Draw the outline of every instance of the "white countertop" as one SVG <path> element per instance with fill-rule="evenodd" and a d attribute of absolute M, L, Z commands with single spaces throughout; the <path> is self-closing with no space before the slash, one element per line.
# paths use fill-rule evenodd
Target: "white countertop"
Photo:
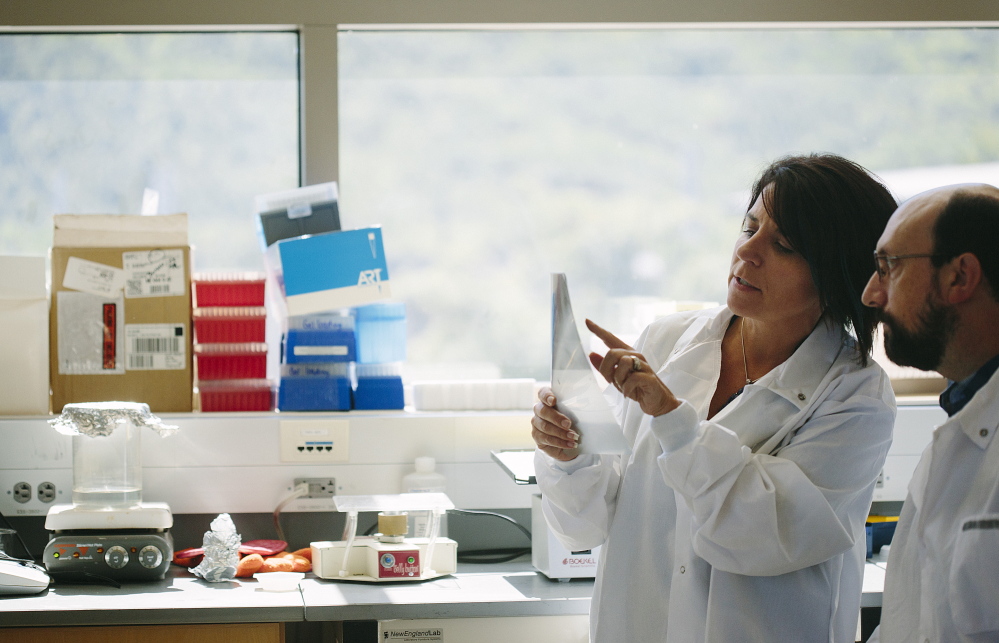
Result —
<path fill-rule="evenodd" d="M 322 580 L 311 576 L 302 583 L 307 621 L 347 620 L 376 620 L 414 618 L 486 617 L 581 614 L 588 614 L 593 585 L 592 579 L 578 579 L 566 582 L 553 581 L 533 569 L 526 558 L 518 562 L 495 565 L 459 565 L 459 573 L 430 581 L 411 583 L 372 584 Z"/>
<path fill-rule="evenodd" d="M 300 592 L 265 592 L 254 579 L 242 579 L 221 583 L 208 583 L 196 577 L 185 568 L 172 565 L 165 578 L 159 581 L 122 583 L 120 588 L 98 585 L 52 584 L 46 591 L 36 595 L 0 597 L 0 627 L 37 626 L 118 625 L 193 623 L 239 623 L 300 621 L 304 619 L 304 606 Z"/>
<path fill-rule="evenodd" d="M 206 582 L 175 565 L 161 581 L 123 584 L 120 589 L 105 586 L 56 584 L 38 595 L 0 597 L 0 627 L 104 625 L 138 625 L 175 623 L 243 623 L 522 616 L 588 614 L 593 585 L 592 579 L 578 579 L 567 582 L 554 581 L 533 570 L 527 557 L 496 565 L 460 564 L 458 573 L 426 582 L 373 584 L 324 580 L 308 574 L 296 592 L 266 592 L 251 578 L 215 584 Z M 862 607 L 875 607 L 880 605 L 887 548 L 866 563 Z"/>

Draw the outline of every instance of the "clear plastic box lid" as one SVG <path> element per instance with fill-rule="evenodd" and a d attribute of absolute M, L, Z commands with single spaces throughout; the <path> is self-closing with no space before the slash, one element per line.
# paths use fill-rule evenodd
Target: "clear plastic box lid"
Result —
<path fill-rule="evenodd" d="M 308 205 L 315 203 L 338 200 L 337 182 L 327 182 L 288 190 L 258 195 L 254 198 L 257 212 L 262 213 L 276 210 L 293 208 L 297 206 Z"/>
<path fill-rule="evenodd" d="M 358 378 L 379 377 L 388 377 L 401 376 L 403 362 L 393 362 L 389 363 L 379 363 L 373 364 L 355 363 L 356 375 Z"/>
<path fill-rule="evenodd" d="M 382 302 L 356 307 L 356 314 L 358 321 L 393 320 L 401 320 L 405 319 L 405 304 L 402 302 Z"/>
<path fill-rule="evenodd" d="M 455 505 L 444 493 L 430 492 L 412 493 L 358 496 L 334 496 L 333 500 L 337 510 L 341 512 L 384 511 L 410 511 L 445 510 L 454 509 Z"/>

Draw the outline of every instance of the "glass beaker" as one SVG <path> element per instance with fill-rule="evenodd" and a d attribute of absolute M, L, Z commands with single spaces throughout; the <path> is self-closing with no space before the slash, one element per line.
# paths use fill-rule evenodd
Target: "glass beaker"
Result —
<path fill-rule="evenodd" d="M 81 507 L 94 508 L 126 508 L 140 505 L 142 497 L 141 430 L 128 418 L 122 418 L 108 435 L 77 434 L 72 437 L 73 457 L 73 503 Z"/>
<path fill-rule="evenodd" d="M 73 504 L 92 509 L 115 508 L 127 508 L 139 505 L 142 499 L 141 427 L 150 427 L 162 436 L 171 435 L 179 427 L 167 425 L 151 414 L 147 404 L 124 402 L 65 404 L 61 415 L 48 422 L 59 432 L 72 437 L 73 459 Z"/>

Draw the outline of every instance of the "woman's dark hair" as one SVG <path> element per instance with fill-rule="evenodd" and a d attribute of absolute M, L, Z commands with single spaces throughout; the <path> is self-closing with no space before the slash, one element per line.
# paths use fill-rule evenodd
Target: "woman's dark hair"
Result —
<path fill-rule="evenodd" d="M 999 300 L 999 248 L 996 243 L 999 238 L 999 191 L 987 185 L 975 188 L 960 189 L 955 192 L 939 215 L 934 226 L 934 255 L 932 262 L 938 268 L 958 255 L 969 252 L 978 258 L 992 298 Z"/>
<path fill-rule="evenodd" d="M 766 210 L 788 242 L 808 263 L 825 317 L 847 330 L 852 329 L 857 338 L 861 364 L 866 364 L 873 345 L 873 334 L 879 319 L 878 311 L 863 305 L 861 295 L 875 269 L 873 255 L 877 242 L 897 204 L 890 192 L 880 181 L 860 165 L 837 155 L 827 154 L 810 154 L 780 158 L 766 167 L 753 187 L 749 208 L 762 196 Z"/>

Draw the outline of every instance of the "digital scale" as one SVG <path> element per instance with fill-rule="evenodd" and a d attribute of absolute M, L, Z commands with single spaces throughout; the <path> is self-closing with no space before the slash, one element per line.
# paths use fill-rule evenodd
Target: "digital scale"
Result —
<path fill-rule="evenodd" d="M 46 517 L 45 528 L 53 534 L 44 551 L 43 562 L 50 573 L 87 573 L 120 581 L 158 580 L 164 577 L 173 557 L 173 542 L 169 529 L 172 525 L 172 515 L 166 503 L 141 503 L 135 507 L 123 508 L 88 509 L 73 505 L 54 505 Z"/>

